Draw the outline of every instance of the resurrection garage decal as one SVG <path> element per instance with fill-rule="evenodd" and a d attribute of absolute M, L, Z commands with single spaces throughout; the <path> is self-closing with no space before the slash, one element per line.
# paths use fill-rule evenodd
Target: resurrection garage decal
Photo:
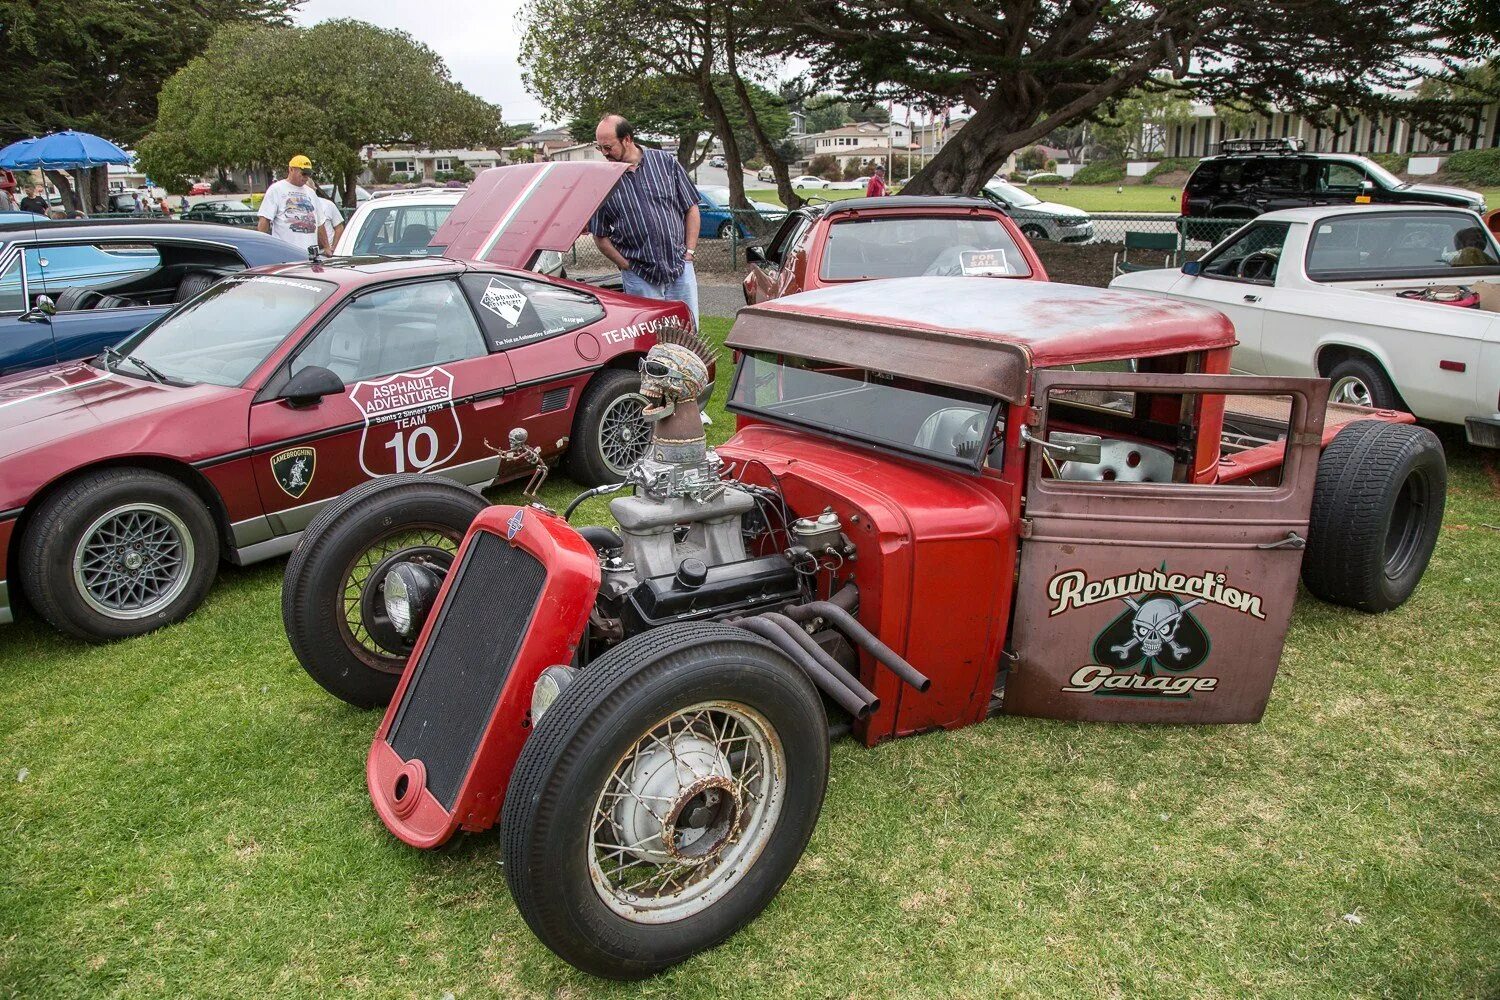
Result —
<path fill-rule="evenodd" d="M 1206 572 L 1199 575 L 1170 574 L 1164 565 L 1158 569 L 1137 571 L 1091 582 L 1083 570 L 1067 570 L 1049 580 L 1047 594 L 1053 605 L 1048 615 L 1055 616 L 1070 610 L 1118 600 L 1125 608 L 1097 634 L 1090 649 L 1091 662 L 1077 668 L 1061 690 L 1068 693 L 1155 698 L 1183 698 L 1215 690 L 1220 678 L 1191 673 L 1206 663 L 1213 642 L 1193 610 L 1211 604 L 1264 620 L 1261 596 L 1228 585 L 1223 573 Z"/>
<path fill-rule="evenodd" d="M 302 497 L 312 482 L 316 466 L 316 450 L 310 447 L 298 447 L 282 451 L 272 456 L 270 462 L 274 478 L 280 488 L 294 499 Z"/>
<path fill-rule="evenodd" d="M 461 445 L 462 433 L 454 404 L 454 376 L 442 367 L 435 366 L 416 372 L 400 373 L 375 380 L 356 383 L 349 392 L 349 398 L 362 413 L 365 421 L 359 451 L 361 468 L 369 476 L 406 472 L 423 472 L 442 466 L 456 455 Z"/>

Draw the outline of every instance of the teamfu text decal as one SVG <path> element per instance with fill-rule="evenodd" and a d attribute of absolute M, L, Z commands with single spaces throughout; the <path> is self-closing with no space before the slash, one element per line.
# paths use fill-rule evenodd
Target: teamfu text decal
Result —
<path fill-rule="evenodd" d="M 606 342 L 613 344 L 626 343 L 644 335 L 682 329 L 682 325 L 676 317 L 658 317 L 615 330 L 605 332 L 601 335 Z"/>
<path fill-rule="evenodd" d="M 1048 597 L 1056 603 L 1050 615 L 1117 600 L 1126 607 L 1097 634 L 1090 649 L 1091 662 L 1076 669 L 1061 690 L 1067 693 L 1155 698 L 1189 698 L 1194 694 L 1215 691 L 1219 677 L 1189 674 L 1206 663 L 1212 644 L 1210 636 L 1193 611 L 1206 604 L 1219 606 L 1264 620 L 1261 596 L 1227 585 L 1224 573 L 1207 572 L 1196 576 L 1168 573 L 1165 566 L 1090 582 L 1082 570 L 1070 570 L 1057 574 L 1048 583 Z"/>
<path fill-rule="evenodd" d="M 349 398 L 364 416 L 359 455 L 361 467 L 368 476 L 407 472 L 424 472 L 441 466 L 453 458 L 461 446 L 462 432 L 454 404 L 454 376 L 443 367 L 434 366 L 417 372 L 400 373 L 375 380 L 356 383 L 350 390 Z"/>
<path fill-rule="evenodd" d="M 301 498 L 306 492 L 312 482 L 316 466 L 316 450 L 310 447 L 298 447 L 288 449 L 275 454 L 270 458 L 270 464 L 274 478 L 280 488 L 294 499 Z"/>

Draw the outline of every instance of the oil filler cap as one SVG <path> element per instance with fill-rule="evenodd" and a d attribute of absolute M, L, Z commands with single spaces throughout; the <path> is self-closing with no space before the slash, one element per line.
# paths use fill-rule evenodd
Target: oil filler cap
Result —
<path fill-rule="evenodd" d="M 683 587 L 695 589 L 703 585 L 707 576 L 707 567 L 700 559 L 690 557 L 683 560 L 679 565 L 676 575 L 676 579 Z"/>

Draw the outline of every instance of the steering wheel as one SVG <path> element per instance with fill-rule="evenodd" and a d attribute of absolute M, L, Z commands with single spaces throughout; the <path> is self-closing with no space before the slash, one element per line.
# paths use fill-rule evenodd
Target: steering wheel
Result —
<path fill-rule="evenodd" d="M 1237 270 L 1237 276 L 1249 280 L 1269 280 L 1274 278 L 1275 270 L 1279 259 L 1277 255 L 1266 251 L 1255 251 L 1240 260 Z"/>
<path fill-rule="evenodd" d="M 1406 232 L 1399 241 L 1397 246 L 1403 249 L 1425 249 L 1432 248 L 1434 244 L 1431 232 L 1424 229 L 1413 229 Z"/>

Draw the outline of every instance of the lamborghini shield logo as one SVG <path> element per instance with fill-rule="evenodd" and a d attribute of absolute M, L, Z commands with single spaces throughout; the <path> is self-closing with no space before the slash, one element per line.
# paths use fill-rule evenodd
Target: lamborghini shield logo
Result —
<path fill-rule="evenodd" d="M 316 458 L 316 450 L 310 447 L 299 447 L 285 450 L 273 455 L 271 459 L 271 467 L 275 480 L 281 489 L 294 499 L 302 497 L 309 487 L 315 474 Z"/>

